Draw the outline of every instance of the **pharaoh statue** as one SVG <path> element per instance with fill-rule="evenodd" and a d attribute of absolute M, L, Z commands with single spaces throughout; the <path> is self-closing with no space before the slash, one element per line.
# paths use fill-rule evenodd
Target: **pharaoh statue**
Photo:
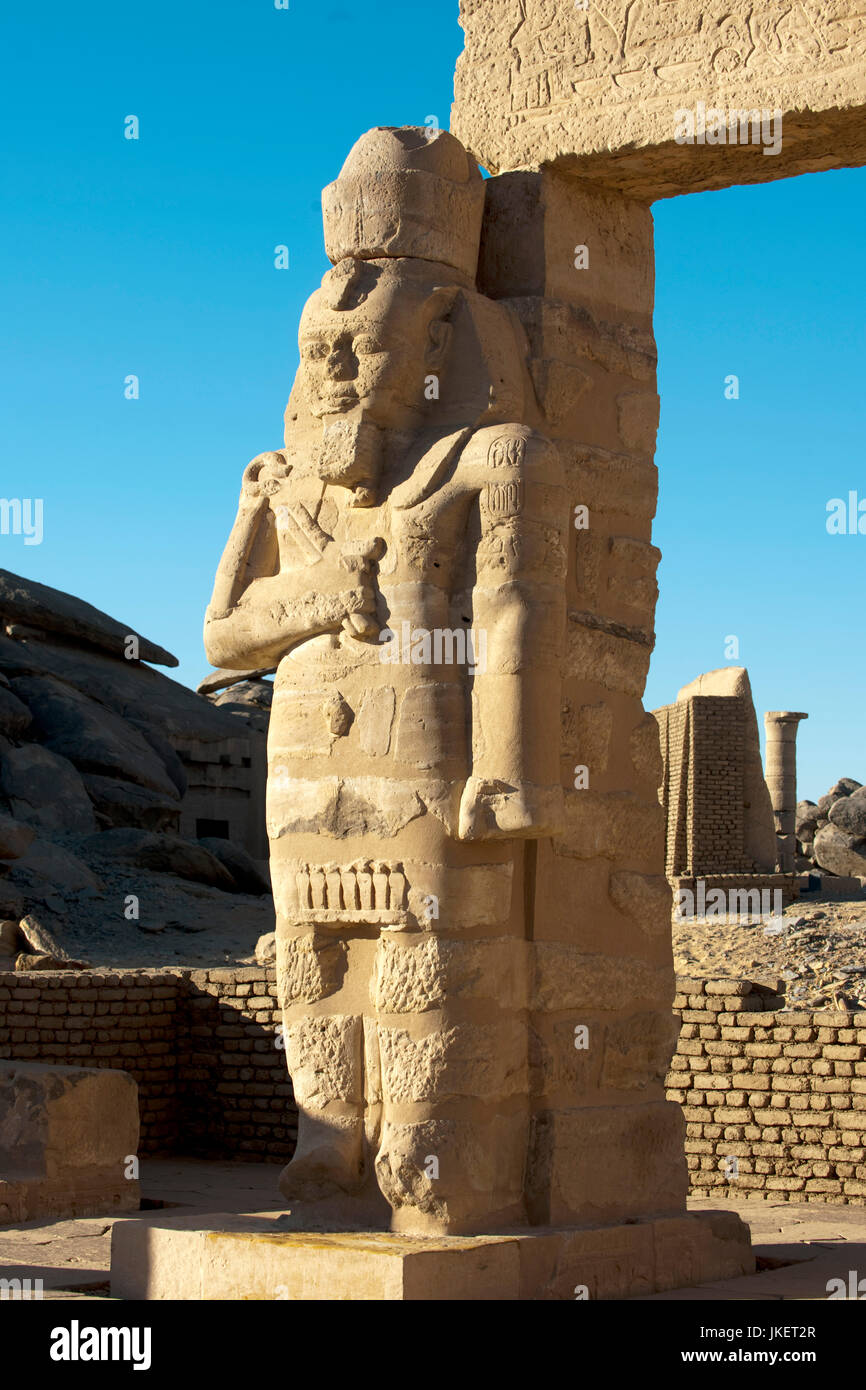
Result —
<path fill-rule="evenodd" d="M 559 833 L 563 815 L 559 729 L 564 630 L 567 508 L 559 455 L 532 423 L 538 421 L 520 324 L 510 310 L 474 288 L 485 192 L 481 171 L 449 133 L 379 128 L 361 137 L 323 199 L 325 245 L 332 267 L 304 308 L 299 331 L 300 364 L 286 412 L 284 447 L 258 455 L 245 469 L 237 518 L 219 567 L 204 631 L 208 658 L 216 667 L 277 669 L 268 750 L 267 820 L 277 923 L 278 979 L 287 1057 L 299 1113 L 298 1149 L 281 1176 L 281 1190 L 300 1222 L 425 1234 L 505 1229 L 525 1222 L 529 1112 L 527 991 L 537 839 Z"/>

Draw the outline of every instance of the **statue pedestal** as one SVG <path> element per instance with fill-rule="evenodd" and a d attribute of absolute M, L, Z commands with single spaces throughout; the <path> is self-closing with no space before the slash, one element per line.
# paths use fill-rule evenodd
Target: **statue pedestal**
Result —
<path fill-rule="evenodd" d="M 562 1229 L 540 1228 L 508 1234 L 455 1237 L 415 1237 L 385 1232 L 318 1233 L 285 1229 L 286 1214 L 213 1214 L 116 1222 L 112 1231 L 111 1296 L 131 1300 L 357 1300 L 422 1301 L 623 1299 L 755 1272 L 748 1228 L 734 1213 L 720 1211 L 658 1218 L 618 1226 Z"/>

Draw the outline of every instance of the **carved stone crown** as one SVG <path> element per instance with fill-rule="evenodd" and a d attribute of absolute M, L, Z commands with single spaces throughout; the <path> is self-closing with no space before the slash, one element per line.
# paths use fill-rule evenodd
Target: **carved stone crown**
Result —
<path fill-rule="evenodd" d="M 322 196 L 326 254 L 335 265 L 346 257 L 364 258 L 413 257 L 444 264 L 475 280 L 485 194 L 484 181 L 477 165 L 458 140 L 446 131 L 434 131 L 421 127 L 380 127 L 367 132 L 354 145 L 337 180 L 325 188 Z"/>

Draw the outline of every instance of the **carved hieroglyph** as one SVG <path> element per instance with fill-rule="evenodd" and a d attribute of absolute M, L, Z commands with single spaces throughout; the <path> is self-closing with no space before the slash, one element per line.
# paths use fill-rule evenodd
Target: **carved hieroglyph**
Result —
<path fill-rule="evenodd" d="M 537 168 L 548 161 L 633 197 L 650 200 L 705 188 L 717 188 L 866 162 L 866 130 L 861 113 L 866 100 L 866 11 L 857 0 L 564 0 L 460 0 L 467 47 L 458 60 L 452 130 L 491 171 Z M 765 156 L 762 139 L 730 137 L 730 112 L 781 114 L 781 146 Z M 676 144 L 676 112 L 690 108 L 698 118 L 697 102 L 707 111 L 725 111 L 725 128 L 694 144 Z"/>

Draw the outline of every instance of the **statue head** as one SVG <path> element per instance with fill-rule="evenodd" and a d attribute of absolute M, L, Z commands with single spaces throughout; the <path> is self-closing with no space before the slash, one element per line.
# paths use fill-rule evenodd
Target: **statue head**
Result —
<path fill-rule="evenodd" d="M 355 143 L 337 180 L 323 191 L 325 246 L 333 265 L 304 308 L 299 331 L 300 366 L 286 415 L 287 444 L 293 428 L 321 427 L 316 465 L 320 478 L 354 489 L 356 504 L 374 503 L 385 431 L 445 430 L 514 418 L 524 395 L 524 371 L 508 309 L 484 298 L 474 288 L 486 189 L 477 165 L 459 142 L 447 132 L 410 128 L 375 128 Z"/>
<path fill-rule="evenodd" d="M 301 389 L 312 414 L 326 423 L 333 416 L 351 416 L 382 427 L 397 428 L 419 424 L 427 379 L 444 368 L 453 331 L 449 319 L 459 289 L 438 283 L 430 263 L 405 260 L 362 261 L 347 258 L 325 276 L 321 287 L 306 304 L 300 324 Z"/>

